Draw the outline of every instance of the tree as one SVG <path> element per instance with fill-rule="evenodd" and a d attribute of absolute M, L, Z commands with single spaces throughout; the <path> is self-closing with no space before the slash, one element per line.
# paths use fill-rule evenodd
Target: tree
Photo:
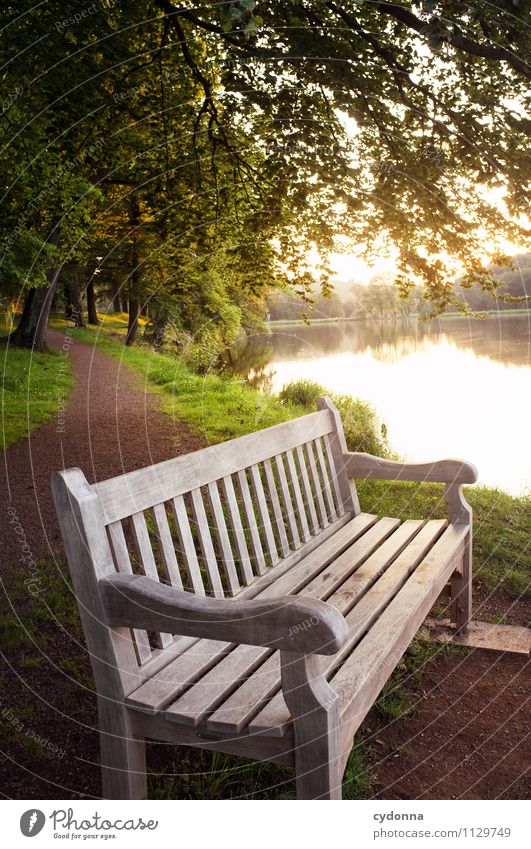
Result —
<path fill-rule="evenodd" d="M 465 303 L 453 280 L 494 293 L 499 281 L 484 259 L 485 244 L 491 242 L 493 263 L 504 265 L 503 238 L 525 245 L 530 235 L 520 214 L 529 198 L 526 107 L 529 103 L 528 30 L 518 22 L 531 8 L 529 0 L 464 4 L 448 0 L 397 3 L 315 0 L 174 5 L 170 0 L 141 0 L 134 4 L 95 4 L 88 14 L 85 1 L 73 0 L 65 20 L 64 4 L 51 0 L 36 12 L 28 1 L 7 7 L 4 46 L 6 106 L 1 117 L 3 144 L 0 161 L 5 190 L 0 222 L 7 236 L 0 268 L 1 290 L 16 293 L 24 287 L 24 312 L 12 341 L 42 347 L 49 309 L 64 262 L 99 266 L 103 279 L 114 280 L 130 307 L 129 342 L 136 336 L 138 310 L 148 301 L 155 320 L 197 340 L 205 360 L 244 328 L 247 305 L 257 305 L 281 279 L 303 295 L 319 284 L 324 295 L 330 291 L 329 251 L 360 245 L 369 260 L 387 242 L 399 250 L 398 286 L 404 293 L 422 282 L 435 311 Z M 323 257 L 317 269 L 307 259 L 311 246 Z"/>

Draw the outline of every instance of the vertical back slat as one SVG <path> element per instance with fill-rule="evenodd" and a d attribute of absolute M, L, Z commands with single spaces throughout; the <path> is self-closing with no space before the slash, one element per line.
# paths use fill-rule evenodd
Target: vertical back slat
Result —
<path fill-rule="evenodd" d="M 137 556 L 143 568 L 145 575 L 153 580 L 160 581 L 159 576 L 155 560 L 144 513 L 140 512 L 132 515 L 131 520 Z M 161 647 L 164 648 L 172 643 L 174 638 L 172 634 L 159 633 L 158 638 Z"/>
<path fill-rule="evenodd" d="M 215 531 L 220 548 L 222 557 L 222 566 L 231 595 L 235 595 L 240 590 L 240 585 L 234 561 L 232 549 L 218 488 L 216 481 L 208 485 L 208 491 L 209 501 L 213 516 L 215 527 Z"/>
<path fill-rule="evenodd" d="M 312 442 L 308 442 L 305 446 L 309 464 L 311 476 L 315 491 L 320 518 L 320 523 L 322 528 L 326 528 L 329 524 L 329 522 L 323 497 L 322 486 L 317 469 L 314 451 Z"/>
<path fill-rule="evenodd" d="M 281 455 L 275 455 L 275 462 L 278 474 L 282 499 L 284 506 L 292 540 L 293 546 L 296 548 L 300 547 L 301 543 L 298 529 L 294 513 L 292 501 L 283 461 Z"/>
<path fill-rule="evenodd" d="M 197 528 L 197 532 L 206 570 L 208 575 L 212 593 L 217 598 L 224 598 L 224 593 L 218 568 L 217 560 L 213 545 L 206 513 L 200 488 L 191 491 L 192 508 Z"/>
<path fill-rule="evenodd" d="M 242 576 L 245 584 L 250 585 L 254 578 L 252 570 L 244 532 L 240 517 L 238 504 L 231 476 L 225 476 L 222 480 L 222 485 L 228 508 L 231 523 L 235 538 L 241 564 Z"/>
<path fill-rule="evenodd" d="M 314 444 L 316 449 L 320 472 L 321 472 L 322 486 L 324 489 L 324 494 L 330 517 L 332 521 L 336 518 L 335 506 L 328 477 L 328 473 L 320 439 L 315 439 Z"/>
<path fill-rule="evenodd" d="M 156 535 L 159 543 L 161 552 L 168 574 L 171 584 L 178 589 L 183 590 L 182 580 L 177 561 L 173 539 L 172 537 L 164 504 L 156 504 L 152 509 L 152 513 L 156 531 Z"/>
<path fill-rule="evenodd" d="M 205 596 L 205 592 L 189 521 L 185 503 L 183 495 L 179 495 L 172 500 L 172 506 L 178 535 L 183 555 L 184 562 L 186 570 L 191 586 L 196 594 Z"/>
<path fill-rule="evenodd" d="M 291 450 L 286 452 L 286 458 L 290 477 L 297 507 L 297 516 L 299 517 L 302 529 L 302 536 L 304 543 L 310 539 L 310 533 L 301 489 L 293 452 Z"/>
<path fill-rule="evenodd" d="M 283 557 L 288 556 L 290 549 L 283 517 L 282 510 L 279 499 L 273 470 L 270 459 L 266 459 L 264 463 L 267 487 L 272 507 L 275 520 L 275 524 L 277 531 L 280 544 L 280 550 Z"/>
<path fill-rule="evenodd" d="M 248 529 L 251 537 L 252 545 L 255 556 L 256 570 L 257 574 L 263 574 L 266 569 L 265 559 L 261 540 L 257 525 L 255 513 L 253 507 L 251 495 L 245 470 L 241 470 L 237 475 Z"/>
<path fill-rule="evenodd" d="M 128 574 L 132 574 L 132 568 L 122 525 L 121 521 L 117 521 L 107 526 L 108 537 L 115 564 L 120 573 Z M 152 657 L 152 652 L 147 633 L 145 630 L 133 629 L 133 635 L 135 647 L 135 651 L 139 665 L 143 664 Z"/>
<path fill-rule="evenodd" d="M 142 512 L 131 515 L 131 520 L 136 551 L 138 559 L 146 576 L 158 581 L 159 577 L 144 514 Z"/>
<path fill-rule="evenodd" d="M 326 453 L 328 461 L 332 483 L 336 500 L 337 508 L 339 515 L 342 516 L 345 514 L 345 510 L 338 478 L 338 472 L 336 468 L 329 435 L 325 434 L 323 438 L 324 440 Z"/>
<path fill-rule="evenodd" d="M 313 494 L 311 488 L 306 463 L 306 459 L 302 446 L 297 446 L 296 450 L 296 454 L 303 486 L 306 508 L 309 513 L 312 531 L 314 535 L 319 533 L 320 529 L 314 502 Z"/>
<path fill-rule="evenodd" d="M 258 511 L 265 536 L 268 551 L 271 563 L 271 565 L 275 565 L 279 562 L 279 558 L 270 517 L 267 501 L 260 472 L 259 465 L 253 464 L 250 469 L 253 487 L 257 501 Z"/>

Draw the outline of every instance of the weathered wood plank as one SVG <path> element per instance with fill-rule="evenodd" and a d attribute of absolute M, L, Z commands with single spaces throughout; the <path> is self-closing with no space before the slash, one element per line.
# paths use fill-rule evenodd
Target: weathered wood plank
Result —
<path fill-rule="evenodd" d="M 399 524 L 399 520 L 384 519 L 374 525 L 340 557 L 340 568 L 335 569 L 337 560 L 301 591 L 303 598 L 325 599 L 350 576 Z M 211 722 L 218 723 L 218 731 L 223 726 L 224 730 L 239 733 L 249 719 L 250 697 L 254 680 L 257 686 L 257 692 L 271 696 L 280 685 L 280 665 L 272 662 L 261 667 L 256 671 L 250 680 L 245 682 L 231 697 L 228 713 L 223 713 L 225 705 L 221 706 Z M 245 677 L 244 665 L 250 668 L 252 659 L 257 663 L 260 658 L 267 657 L 263 651 L 255 649 L 255 654 L 248 652 L 242 658 L 242 667 L 239 674 L 240 679 Z M 311 618 L 307 617 L 306 621 L 301 623 L 301 628 L 310 630 L 315 627 Z M 395 542 L 395 549 L 404 544 L 403 535 Z M 406 537 L 418 530 L 418 525 L 414 529 L 408 528 Z M 217 696 L 216 689 L 212 687 L 211 692 Z M 220 721 L 220 712 L 224 714 Z"/>
<path fill-rule="evenodd" d="M 126 703 L 130 706 L 148 713 L 155 713 L 165 707 L 205 672 L 230 651 L 233 645 L 220 641 L 209 641 L 211 652 L 205 653 L 205 641 L 198 641 L 137 689 L 126 698 Z"/>
<path fill-rule="evenodd" d="M 338 515 L 343 515 L 345 511 L 345 507 L 343 501 L 343 495 L 341 491 L 340 481 L 339 477 L 340 473 L 337 469 L 332 448 L 330 437 L 327 433 L 323 437 L 329 469 L 329 473 L 331 480 L 335 497 L 336 507 Z"/>
<path fill-rule="evenodd" d="M 182 580 L 179 569 L 175 551 L 174 543 L 169 526 L 166 510 L 164 504 L 160 503 L 153 506 L 152 512 L 156 533 L 164 563 L 166 567 L 171 584 L 178 589 L 182 589 Z"/>
<path fill-rule="evenodd" d="M 297 458 L 304 495 L 305 508 L 309 515 L 309 519 L 311 526 L 312 534 L 319 534 L 320 528 L 315 507 L 313 495 L 311 488 L 305 457 L 302 446 L 297 446 L 295 453 Z"/>
<path fill-rule="evenodd" d="M 184 563 L 190 586 L 197 595 L 205 595 L 205 591 L 201 574 L 193 537 L 191 531 L 185 502 L 183 496 L 180 495 L 171 500 L 175 522 L 183 556 Z"/>
<path fill-rule="evenodd" d="M 299 481 L 298 474 L 294 458 L 293 451 L 289 451 L 285 454 L 287 463 L 289 476 L 294 494 L 297 511 L 297 516 L 300 522 L 302 530 L 302 538 L 305 543 L 310 539 L 310 533 L 305 508 L 304 501 Z"/>
<path fill-rule="evenodd" d="M 328 476 L 328 471 L 325 460 L 322 446 L 320 440 L 316 438 L 313 442 L 317 455 L 317 457 L 322 483 L 322 487 L 327 505 L 329 518 L 333 521 L 337 515 L 329 479 Z"/>
<path fill-rule="evenodd" d="M 321 571 L 338 555 L 377 521 L 377 517 L 367 514 L 359 514 L 356 518 L 340 529 L 321 546 L 309 554 L 306 558 L 283 575 L 272 585 L 268 585 L 255 597 L 264 600 L 299 592 L 311 579 L 314 575 Z M 182 660 L 175 666 L 168 667 L 176 683 L 180 683 L 179 674 L 189 674 L 189 670 L 199 659 L 205 671 L 215 664 L 221 655 L 221 647 L 212 641 L 203 639 L 193 646 L 194 651 L 189 665 L 187 660 Z M 165 682 L 166 674 L 164 669 L 162 685 L 153 684 L 146 690 L 142 687 L 133 694 L 136 704 L 141 704 L 143 699 L 150 699 L 151 688 L 155 688 L 159 702 L 164 695 L 164 707 L 177 698 L 180 691 L 173 693 L 169 684 Z M 240 663 L 243 657 L 246 661 L 238 667 L 243 678 L 249 669 L 246 663 L 261 663 L 270 651 L 253 647 L 242 647 L 233 664 Z M 219 681 L 216 687 L 213 681 L 210 689 L 210 701 L 204 707 L 205 711 L 216 702 L 221 691 L 222 696 L 225 688 L 225 681 Z M 178 716 L 181 707 L 176 701 L 174 715 Z M 229 652 L 233 645 L 225 643 L 223 650 Z M 154 711 L 153 701 L 148 701 L 148 709 Z M 180 673 L 182 664 L 184 672 Z"/>
<path fill-rule="evenodd" d="M 160 580 L 156 564 L 144 513 L 137 513 L 132 516 L 131 519 L 137 556 L 143 568 L 144 574 L 156 581 Z M 159 633 L 157 637 L 159 645 L 164 649 L 173 642 L 173 635 L 165 633 Z"/>
<path fill-rule="evenodd" d="M 343 739 L 351 739 L 383 686 L 408 646 L 455 567 L 455 557 L 461 555 L 466 535 L 466 529 L 452 524 L 444 533 L 359 644 L 353 654 L 332 679 L 331 684 L 338 694 Z"/>
<path fill-rule="evenodd" d="M 273 469 L 269 458 L 264 461 L 264 467 L 266 478 L 267 487 L 273 510 L 274 517 L 280 545 L 281 556 L 285 558 L 289 555 L 290 551 L 283 515 L 279 499 Z"/>
<path fill-rule="evenodd" d="M 257 652 L 254 646 L 238 645 L 229 655 L 221 660 L 191 688 L 166 709 L 165 714 L 168 719 L 186 725 L 196 726 L 204 722 L 211 713 L 256 669 L 273 651 Z"/>
<path fill-rule="evenodd" d="M 121 520 L 107 526 L 107 533 L 114 562 L 118 571 L 124 574 L 133 574 L 131 562 Z M 132 629 L 132 633 L 137 660 L 140 665 L 150 660 L 152 653 L 148 636 L 146 631 L 141 629 Z"/>
<path fill-rule="evenodd" d="M 321 671 L 328 676 L 337 668 L 403 585 L 414 570 L 433 547 L 445 528 L 445 521 L 432 521 L 419 528 L 416 522 L 401 526 L 366 562 L 327 602 L 345 615 L 349 629 L 349 638 L 344 647 L 327 664 L 319 660 Z M 251 733 L 264 733 L 280 736 L 286 732 L 290 722 L 290 716 L 282 692 L 278 693 L 250 725 Z M 412 540 L 403 548 L 409 534 L 413 534 Z"/>
<path fill-rule="evenodd" d="M 284 509 L 284 515 L 286 516 L 291 537 L 292 544 L 294 548 L 299 548 L 301 544 L 300 536 L 298 528 L 287 478 L 282 456 L 279 454 L 274 457 L 280 485 L 280 491 Z"/>
<path fill-rule="evenodd" d="M 278 554 L 266 497 L 260 472 L 260 468 L 257 464 L 253 464 L 250 468 L 251 479 L 256 500 L 258 512 L 266 542 L 267 551 L 269 555 L 271 566 L 275 566 L 279 561 Z M 265 573 L 265 566 L 260 570 L 259 568 L 259 574 Z"/>
<path fill-rule="evenodd" d="M 329 411 L 320 411 L 222 443 L 218 444 L 95 484 L 92 489 L 97 493 L 107 524 L 152 507 L 156 503 L 168 501 L 197 487 L 201 487 L 218 479 L 222 476 L 232 475 L 254 463 L 258 463 L 299 445 L 311 438 L 316 438 L 330 432 L 332 425 Z"/>
<path fill-rule="evenodd" d="M 244 584 L 248 586 L 253 583 L 254 577 L 251 562 L 240 514 L 237 500 L 232 479 L 229 475 L 222 479 L 221 483 L 228 509 L 230 523 L 232 527 L 240 562 L 241 576 Z"/>
<path fill-rule="evenodd" d="M 247 530 L 250 536 L 254 556 L 253 560 L 254 564 L 253 572 L 257 574 L 264 574 L 266 570 L 266 566 L 263 548 L 252 501 L 246 470 L 242 470 L 237 474 L 238 482 L 243 504 Z"/>
<path fill-rule="evenodd" d="M 240 589 L 240 584 L 236 569 L 230 540 L 226 524 L 224 512 L 219 493 L 217 481 L 208 485 L 208 494 L 210 506 L 214 517 L 215 531 L 220 548 L 222 557 L 222 566 L 229 589 L 232 596 L 236 595 Z"/>
<path fill-rule="evenodd" d="M 321 527 L 325 528 L 329 525 L 329 521 L 324 502 L 321 484 L 318 473 L 313 446 L 312 442 L 306 442 L 305 447 L 309 464 L 311 476 L 319 510 L 320 522 Z"/>
<path fill-rule="evenodd" d="M 217 598 L 224 598 L 224 591 L 219 572 L 216 555 L 212 541 L 208 520 L 206 513 L 202 494 L 200 489 L 191 490 L 191 496 L 192 508 L 197 530 L 199 541 L 204 563 L 208 576 L 212 595 Z"/>

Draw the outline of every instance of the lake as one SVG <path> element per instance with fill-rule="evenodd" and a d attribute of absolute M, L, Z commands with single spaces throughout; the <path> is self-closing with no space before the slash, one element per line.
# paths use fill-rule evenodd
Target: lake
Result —
<path fill-rule="evenodd" d="M 350 394 L 370 401 L 387 428 L 391 447 L 404 459 L 419 461 L 450 457 L 461 457 L 474 463 L 479 471 L 479 483 L 500 488 L 516 496 L 530 490 L 531 478 L 531 313 L 506 315 L 502 314 L 484 320 L 449 317 L 425 323 L 416 320 L 377 322 L 342 322 L 327 324 L 274 326 L 273 334 L 254 336 L 238 354 L 234 369 L 259 389 L 277 391 L 292 380 L 307 378 L 317 381 L 332 391 Z"/>

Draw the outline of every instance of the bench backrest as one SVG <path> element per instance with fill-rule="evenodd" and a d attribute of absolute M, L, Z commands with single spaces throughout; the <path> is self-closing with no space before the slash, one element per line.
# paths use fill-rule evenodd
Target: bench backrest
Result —
<path fill-rule="evenodd" d="M 75 591 L 85 623 L 86 636 L 92 656 L 105 649 L 105 663 L 117 663 L 129 674 L 161 664 L 160 654 L 171 652 L 182 637 L 102 627 L 96 588 L 97 579 L 115 571 L 141 573 L 190 592 L 221 598 L 243 594 L 251 597 L 268 579 L 291 567 L 359 509 L 343 470 L 344 437 L 339 414 L 328 399 L 320 399 L 318 412 L 90 486 L 79 469 L 54 475 L 53 490 Z M 95 647 L 91 645 L 91 631 L 104 632 Z M 125 692 L 131 688 L 121 676 Z"/>

